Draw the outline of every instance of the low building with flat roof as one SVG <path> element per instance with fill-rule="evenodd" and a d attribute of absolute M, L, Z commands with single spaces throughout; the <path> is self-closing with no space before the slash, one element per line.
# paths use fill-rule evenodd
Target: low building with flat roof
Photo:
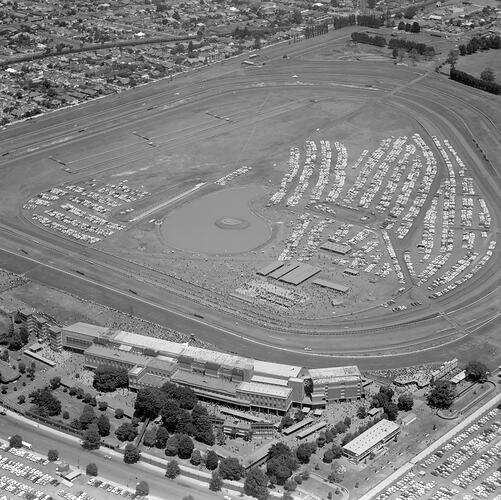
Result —
<path fill-rule="evenodd" d="M 343 453 L 352 463 L 358 463 L 370 455 L 370 454 L 379 450 L 388 442 L 399 434 L 400 430 L 400 426 L 394 422 L 384 419 L 383 419 L 348 443 L 343 446 Z"/>
<path fill-rule="evenodd" d="M 338 244 L 338 243 L 330 241 L 327 241 L 320 246 L 321 249 L 342 255 L 346 255 L 347 254 L 351 251 L 351 247 L 347 245 Z"/>

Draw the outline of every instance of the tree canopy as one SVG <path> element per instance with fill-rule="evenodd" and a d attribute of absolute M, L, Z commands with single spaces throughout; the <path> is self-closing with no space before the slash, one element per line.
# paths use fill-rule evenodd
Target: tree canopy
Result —
<path fill-rule="evenodd" d="M 402 411 L 409 411 L 413 408 L 414 402 L 414 401 L 413 397 L 411 393 L 403 393 L 405 394 L 401 394 L 398 398 L 398 409 Z"/>
<path fill-rule="evenodd" d="M 31 402 L 35 405 L 37 413 L 42 416 L 52 416 L 59 415 L 61 411 L 61 402 L 52 394 L 52 390 L 48 387 L 44 387 L 46 388 L 36 390 L 30 393 Z"/>
<path fill-rule="evenodd" d="M 123 461 L 128 464 L 132 464 L 138 462 L 140 459 L 140 452 L 137 447 L 135 447 L 132 443 L 128 443 L 125 448 Z"/>
<path fill-rule="evenodd" d="M 268 478 L 264 472 L 260 468 L 254 467 L 249 470 L 246 476 L 244 484 L 244 492 L 245 494 L 256 498 L 260 500 L 266 500 L 268 497 L 268 491 L 267 486 L 268 482 Z"/>
<path fill-rule="evenodd" d="M 93 387 L 100 392 L 112 392 L 119 388 L 128 388 L 128 371 L 124 368 L 113 367 L 108 365 L 101 365 L 95 370 L 94 376 Z"/>
<path fill-rule="evenodd" d="M 447 381 L 439 380 L 435 382 L 431 390 L 427 395 L 427 399 L 428 405 L 434 408 L 440 409 L 444 409 L 448 408 L 453 404 L 455 396 L 455 391 L 451 383 Z"/>
<path fill-rule="evenodd" d="M 466 378 L 471 381 L 478 382 L 486 381 L 489 371 L 486 365 L 478 361 L 470 361 L 467 365 L 465 369 L 466 374 Z M 484 78 L 481 79 L 488 81 Z"/>
<path fill-rule="evenodd" d="M 221 460 L 219 467 L 219 473 L 223 479 L 234 480 L 239 480 L 243 476 L 244 470 L 238 459 L 232 457 L 228 457 Z"/>

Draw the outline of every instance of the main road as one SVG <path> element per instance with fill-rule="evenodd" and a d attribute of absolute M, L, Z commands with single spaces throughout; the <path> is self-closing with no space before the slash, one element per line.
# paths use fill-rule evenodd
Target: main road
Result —
<path fill-rule="evenodd" d="M 238 92 L 255 92 L 257 84 L 273 88 L 307 85 L 313 89 L 328 89 L 351 98 L 355 94 L 363 99 L 378 99 L 415 117 L 427 135 L 440 134 L 450 139 L 471 168 L 492 211 L 494 230 L 498 232 L 501 192 L 499 173 L 493 166 L 495 149 L 500 144 L 499 115 L 489 100 L 498 98 L 455 84 L 435 75 L 416 74 L 413 69 L 394 69 L 382 63 L 353 63 L 337 61 L 332 65 L 308 60 L 311 53 L 348 36 L 344 30 L 300 44 L 269 48 L 267 65 L 243 73 L 238 60 L 187 75 L 171 83 L 163 81 L 9 127 L 0 133 L 0 148 L 6 155 L 1 157 L 0 254 L 2 266 L 40 282 L 199 337 L 225 349 L 262 359 L 316 366 L 324 366 L 354 362 L 365 368 L 401 366 L 453 356 L 471 336 L 488 338 L 501 324 L 499 313 L 499 269 L 501 254 L 497 249 L 486 267 L 467 284 L 429 306 L 391 315 L 381 308 L 338 318 L 334 321 L 298 322 L 296 333 L 284 333 L 269 317 L 269 324 L 237 321 L 230 311 L 219 311 L 194 302 L 195 289 L 158 272 L 45 232 L 23 219 L 19 206 L 27 193 L 34 194 L 36 186 L 51 185 L 47 169 L 33 167 L 51 155 L 56 158 L 62 147 L 83 150 L 104 134 L 165 119 L 167 113 L 182 112 L 187 106 L 200 107 L 211 97 Z M 211 136 L 219 125 L 198 123 L 165 139 L 164 147 Z M 137 142 L 115 151 L 113 159 L 139 157 L 144 153 L 144 144 Z M 75 172 L 73 179 L 89 177 L 92 171 Z M 477 143 L 490 158 L 490 164 L 479 155 Z M 291 72 L 298 72 L 302 81 L 291 82 Z M 286 50 L 291 58 L 284 62 L 280 56 Z M 483 130 L 482 137 L 474 137 L 472 130 Z M 193 311 L 203 315 L 204 319 L 193 317 Z M 305 337 L 301 330 L 316 334 Z M 310 352 L 303 351 L 306 344 L 311 348 Z M 251 118 L 240 117 L 244 124 Z"/>

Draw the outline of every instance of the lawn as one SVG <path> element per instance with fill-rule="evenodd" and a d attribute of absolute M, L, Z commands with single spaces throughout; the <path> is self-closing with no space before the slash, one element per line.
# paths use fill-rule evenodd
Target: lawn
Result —
<path fill-rule="evenodd" d="M 481 73 L 487 66 L 493 69 L 498 84 L 501 80 L 501 50 L 490 49 L 491 50 L 464 56 L 459 56 L 456 68 L 461 71 L 463 71 L 479 78 Z"/>

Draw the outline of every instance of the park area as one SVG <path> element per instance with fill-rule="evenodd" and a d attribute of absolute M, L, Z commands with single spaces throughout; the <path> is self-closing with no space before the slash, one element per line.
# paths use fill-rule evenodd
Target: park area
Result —
<path fill-rule="evenodd" d="M 456 67 L 458 70 L 463 71 L 476 77 L 479 78 L 483 70 L 487 68 L 491 68 L 498 83 L 501 81 L 501 51 L 492 49 L 484 52 L 478 52 L 474 54 L 462 56 L 459 56 Z"/>

